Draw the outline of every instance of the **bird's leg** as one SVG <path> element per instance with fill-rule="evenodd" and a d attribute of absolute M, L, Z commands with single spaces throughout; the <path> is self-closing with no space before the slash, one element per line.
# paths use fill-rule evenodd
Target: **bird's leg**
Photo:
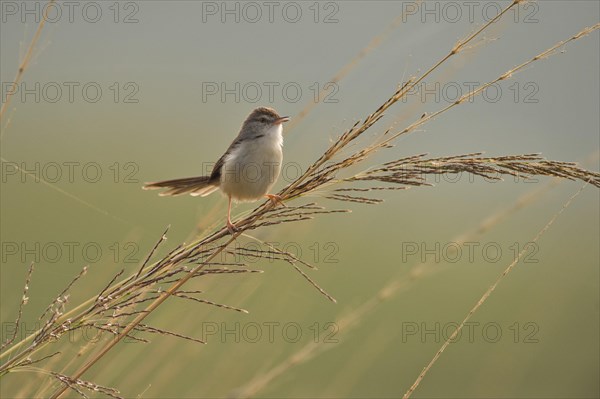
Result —
<path fill-rule="evenodd" d="M 284 207 L 286 207 L 286 205 L 284 204 L 281 196 L 274 194 L 266 194 L 265 197 L 269 199 L 272 202 L 273 206 L 280 205 Z"/>
<path fill-rule="evenodd" d="M 238 231 L 237 227 L 231 222 L 231 210 L 232 198 L 230 194 L 229 196 L 228 204 L 227 221 L 227 228 L 231 235 L 232 233 L 232 235 L 237 231 Z"/>

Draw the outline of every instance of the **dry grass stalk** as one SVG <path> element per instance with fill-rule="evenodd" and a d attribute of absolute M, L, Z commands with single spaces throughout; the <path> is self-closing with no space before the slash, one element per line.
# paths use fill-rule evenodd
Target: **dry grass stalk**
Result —
<path fill-rule="evenodd" d="M 61 309 L 67 301 L 69 296 L 68 293 L 76 282 L 81 278 L 87 273 L 87 266 L 82 269 L 78 275 L 76 275 L 66 287 L 45 310 L 39 317 L 38 320 L 43 320 L 50 310 L 56 309 L 58 305 Z"/>
<path fill-rule="evenodd" d="M 20 302 L 17 317 L 15 323 L 13 335 L 5 341 L 0 348 L 2 350 L 14 342 L 18 333 L 20 325 L 21 318 L 23 313 L 23 307 L 27 304 L 28 300 L 27 294 L 29 290 L 29 286 L 34 269 L 34 263 L 32 262 L 29 268 Z"/>
<path fill-rule="evenodd" d="M 17 86 L 21 80 L 25 71 L 29 65 L 32 58 L 35 47 L 41 35 L 42 30 L 47 20 L 47 12 L 49 8 L 56 0 L 49 0 L 44 8 L 44 12 L 33 37 L 29 45 L 26 53 L 18 68 L 17 73 L 7 92 L 6 96 L 0 109 L 0 122 L 4 114 L 9 105 L 13 95 L 16 91 Z"/>
<path fill-rule="evenodd" d="M 85 390 L 89 391 L 103 394 L 116 399 L 124 399 L 120 394 L 118 390 L 112 388 L 106 387 L 90 382 L 78 379 L 74 379 L 68 376 L 62 374 L 51 372 L 51 375 L 59 381 L 64 384 L 66 389 L 71 389 L 79 395 L 84 398 L 88 398 L 84 391 Z"/>
<path fill-rule="evenodd" d="M 409 398 L 419 385 L 423 379 L 445 350 L 450 343 L 454 341 L 465 325 L 489 297 L 499 284 L 513 269 L 521 259 L 529 251 L 529 246 L 524 246 L 515 258 L 489 288 L 485 292 L 483 295 L 468 313 L 459 325 L 436 353 L 432 359 L 419 375 L 413 384 L 403 396 L 403 399 Z M 583 191 L 587 184 L 579 189 L 574 195 L 569 198 L 563 206 L 537 234 L 529 243 L 535 244 L 538 241 L 557 219 L 570 205 L 575 198 Z"/>
<path fill-rule="evenodd" d="M 473 153 L 456 156 L 444 157 L 426 159 L 424 154 L 386 163 L 381 166 L 342 180 L 344 182 L 352 182 L 359 181 L 397 184 L 411 186 L 429 185 L 426 181 L 426 176 L 433 175 L 466 173 L 478 176 L 491 181 L 503 180 L 504 175 L 512 176 L 517 179 L 529 180 L 534 176 L 545 176 L 558 177 L 574 181 L 578 180 L 587 181 L 596 187 L 600 187 L 600 173 L 582 170 L 575 163 L 569 162 L 547 161 L 538 154 L 529 154 L 494 157 L 480 157 L 481 153 Z"/>

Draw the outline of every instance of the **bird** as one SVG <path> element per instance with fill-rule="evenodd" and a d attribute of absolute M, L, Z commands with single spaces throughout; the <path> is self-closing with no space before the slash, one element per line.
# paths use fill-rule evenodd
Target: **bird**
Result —
<path fill-rule="evenodd" d="M 145 183 L 144 190 L 165 189 L 159 196 L 175 196 L 185 194 L 204 197 L 218 190 L 225 194 L 228 198 L 227 220 L 226 225 L 228 230 L 232 235 L 238 230 L 231 220 L 231 213 L 232 201 L 241 202 L 255 201 L 267 197 L 275 206 L 279 204 L 285 207 L 280 196 L 269 193 L 280 174 L 283 158 L 283 124 L 291 119 L 287 116 L 280 116 L 274 109 L 267 107 L 258 107 L 251 112 L 244 121 L 238 134 L 224 153 L 215 164 L 210 175 L 175 179 L 155 182 Z"/>

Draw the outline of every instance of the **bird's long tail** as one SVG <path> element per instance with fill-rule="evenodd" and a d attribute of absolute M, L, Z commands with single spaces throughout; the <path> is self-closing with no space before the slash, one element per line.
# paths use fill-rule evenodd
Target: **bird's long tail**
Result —
<path fill-rule="evenodd" d="M 193 196 L 205 196 L 210 194 L 219 188 L 219 180 L 211 180 L 209 176 L 202 176 L 198 177 L 195 177 L 176 179 L 157 182 L 147 183 L 142 188 L 146 190 L 166 188 L 166 190 L 158 195 L 162 196 L 173 196 L 190 193 Z"/>

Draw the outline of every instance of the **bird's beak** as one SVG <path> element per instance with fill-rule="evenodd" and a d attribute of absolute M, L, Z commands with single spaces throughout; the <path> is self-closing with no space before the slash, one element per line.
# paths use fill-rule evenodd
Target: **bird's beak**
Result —
<path fill-rule="evenodd" d="M 281 117 L 275 120 L 273 123 L 276 125 L 283 124 L 281 123 L 288 122 L 290 119 L 290 117 L 286 116 L 282 117 Z"/>

